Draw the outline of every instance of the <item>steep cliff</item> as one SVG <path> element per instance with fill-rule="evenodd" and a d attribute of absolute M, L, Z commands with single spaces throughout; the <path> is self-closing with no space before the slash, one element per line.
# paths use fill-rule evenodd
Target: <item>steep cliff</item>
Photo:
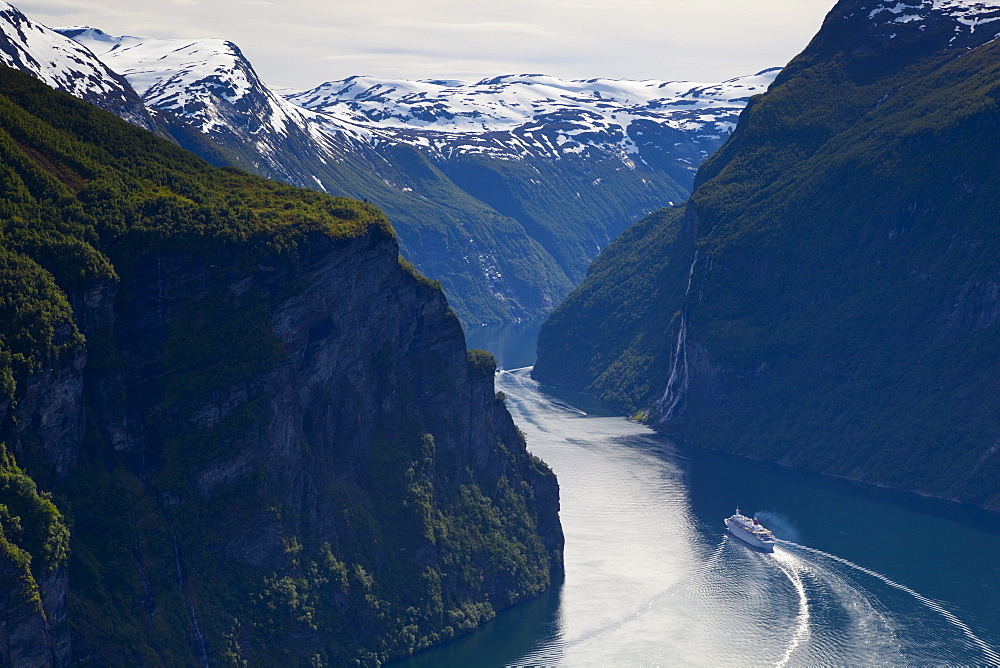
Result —
<path fill-rule="evenodd" d="M 60 561 L 37 606 L 9 578 L 0 584 L 10 609 L 24 608 L 18 634 L 6 629 L 9 656 L 27 652 L 38 666 L 74 660 L 113 664 L 304 663 L 377 663 L 470 630 L 502 608 L 543 591 L 562 562 L 556 478 L 532 455 L 493 388 L 493 362 L 487 353 L 465 350 L 463 334 L 438 285 L 416 274 L 402 258 L 388 221 L 370 205 L 285 186 L 230 170 L 217 170 L 177 148 L 8 69 L 0 72 L 0 148 L 3 154 L 1 292 L 2 439 L 34 480 L 54 494 L 53 522 L 70 525 L 68 576 Z M 19 514 L 24 535 L 37 539 L 42 529 Z"/>
<path fill-rule="evenodd" d="M 992 149 L 1000 139 L 1000 107 L 996 3 L 946 2 L 885 3 L 845 0 L 837 4 L 807 49 L 786 67 L 766 94 L 752 99 L 729 141 L 700 169 L 694 193 L 683 214 L 650 219 L 602 258 L 586 282 L 555 314 L 541 336 L 536 377 L 588 389 L 640 414 L 661 428 L 701 444 L 876 483 L 1000 508 L 1000 416 L 994 408 L 1000 385 L 990 370 L 1000 358 L 997 299 L 1000 271 L 996 208 L 1000 182 Z M 586 334 L 578 341 L 566 334 L 623 306 L 639 320 L 632 337 L 609 342 Z M 631 275 L 670 281 L 655 293 L 627 283 Z"/>

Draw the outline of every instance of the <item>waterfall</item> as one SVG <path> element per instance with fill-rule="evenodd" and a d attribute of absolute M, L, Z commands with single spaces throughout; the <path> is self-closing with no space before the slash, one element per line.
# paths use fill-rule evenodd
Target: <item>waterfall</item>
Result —
<path fill-rule="evenodd" d="M 210 664 L 208 657 L 207 644 L 199 623 L 195 606 L 186 588 L 186 580 L 182 566 L 179 543 L 172 523 L 164 513 L 164 517 L 170 530 L 173 542 L 173 547 L 176 573 L 178 578 L 178 586 L 187 606 L 191 621 L 194 637 L 196 641 L 195 648 L 197 652 L 200 665 L 207 668 Z"/>
<path fill-rule="evenodd" d="M 156 506 L 163 521 L 169 530 L 172 541 L 174 564 L 178 585 L 178 590 L 186 605 L 191 622 L 193 646 L 199 665 L 203 668 L 207 668 L 211 665 L 205 636 L 202 631 L 193 600 L 187 590 L 187 583 L 182 562 L 180 545 L 174 525 L 160 500 L 159 496 L 148 480 L 145 465 L 145 452 L 140 456 L 140 467 L 137 473 L 146 495 Z M 141 564 L 141 559 L 136 562 Z"/>
<path fill-rule="evenodd" d="M 682 303 L 680 323 L 668 381 L 662 397 L 657 403 L 657 407 L 662 411 L 661 424 L 670 420 L 685 396 L 689 385 L 689 373 L 687 360 L 686 341 L 687 320 L 688 310 L 687 301 L 693 282 L 693 275 L 698 259 L 698 251 L 695 250 L 693 261 L 689 269 L 688 280 Z"/>

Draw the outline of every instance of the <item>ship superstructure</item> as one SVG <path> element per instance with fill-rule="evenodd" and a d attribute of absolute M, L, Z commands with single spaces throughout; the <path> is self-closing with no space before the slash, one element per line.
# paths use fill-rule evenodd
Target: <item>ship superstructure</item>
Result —
<path fill-rule="evenodd" d="M 737 508 L 736 513 L 724 521 L 731 535 L 754 547 L 772 553 L 776 541 L 773 533 L 758 522 L 756 518 L 747 517 Z"/>

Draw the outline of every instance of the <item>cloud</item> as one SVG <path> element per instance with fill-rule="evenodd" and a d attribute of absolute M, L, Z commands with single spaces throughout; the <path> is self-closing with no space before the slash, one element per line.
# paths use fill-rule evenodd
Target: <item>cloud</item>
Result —
<path fill-rule="evenodd" d="M 710 4 L 700 0 L 495 0 L 485 4 L 462 0 L 368 0 L 364 2 L 330 2 L 326 0 L 136 0 L 14 0 L 21 10 L 46 25 L 92 25 L 111 33 L 166 38 L 225 38 L 238 44 L 267 82 L 301 88 L 359 73 L 396 78 L 479 78 L 528 71 L 580 79 L 594 77 L 717 81 L 787 63 L 810 40 L 835 0 L 715 0 Z"/>
<path fill-rule="evenodd" d="M 411 29 L 464 34 L 480 34 L 497 35 L 512 34 L 534 35 L 542 37 L 551 36 L 551 31 L 534 24 L 513 22 L 477 22 L 461 23 L 437 21 L 425 21 L 401 19 L 393 19 L 389 22 L 396 27 Z"/>

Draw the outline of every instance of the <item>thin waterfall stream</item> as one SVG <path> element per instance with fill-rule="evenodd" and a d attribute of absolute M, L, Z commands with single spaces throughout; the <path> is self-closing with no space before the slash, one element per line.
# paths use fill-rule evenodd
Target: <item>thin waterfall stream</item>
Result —
<path fill-rule="evenodd" d="M 665 423 L 673 417 L 675 411 L 681 403 L 688 389 L 689 377 L 686 343 L 688 308 L 687 300 L 691 290 L 695 268 L 697 264 L 699 255 L 696 249 L 688 274 L 688 278 L 681 311 L 677 340 L 667 384 L 662 397 L 658 403 L 662 416 L 659 423 Z"/>

